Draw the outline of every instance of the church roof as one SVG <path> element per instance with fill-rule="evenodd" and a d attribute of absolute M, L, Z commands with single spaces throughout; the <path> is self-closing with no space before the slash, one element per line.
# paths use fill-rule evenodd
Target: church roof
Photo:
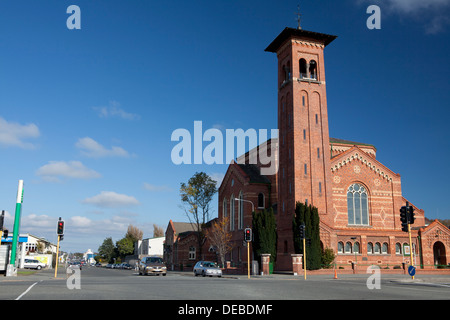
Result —
<path fill-rule="evenodd" d="M 297 29 L 286 27 L 272 42 L 264 51 L 271 52 L 275 53 L 285 41 L 292 37 L 298 38 L 306 40 L 311 40 L 323 43 L 326 47 L 330 43 L 337 38 L 337 36 L 320 33 L 305 30 L 301 29 Z"/>
<path fill-rule="evenodd" d="M 335 138 L 331 138 L 330 136 L 329 141 L 332 145 L 333 143 L 340 144 L 358 145 L 365 146 L 370 146 L 375 148 L 375 146 L 371 144 L 369 144 L 357 142 L 341 139 Z"/>
<path fill-rule="evenodd" d="M 249 178 L 249 182 L 252 183 L 257 183 L 270 184 L 271 182 L 265 175 L 261 175 L 259 167 L 253 164 L 238 164 L 238 165 L 242 170 Z"/>

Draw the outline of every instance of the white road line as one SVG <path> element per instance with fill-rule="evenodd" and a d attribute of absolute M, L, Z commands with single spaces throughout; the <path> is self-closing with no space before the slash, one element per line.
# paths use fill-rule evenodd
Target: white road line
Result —
<path fill-rule="evenodd" d="M 33 284 L 24 292 L 19 296 L 14 300 L 19 300 L 27 293 L 37 284 L 43 280 L 40 280 L 40 281 Z"/>

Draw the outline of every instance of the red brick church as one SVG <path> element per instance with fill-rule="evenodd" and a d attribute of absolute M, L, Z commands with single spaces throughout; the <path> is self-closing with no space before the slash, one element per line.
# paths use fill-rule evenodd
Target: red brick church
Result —
<path fill-rule="evenodd" d="M 414 265 L 429 268 L 435 265 L 447 265 L 450 261 L 450 229 L 437 221 L 425 226 L 424 211 L 403 196 L 400 174 L 394 172 L 376 159 L 377 149 L 373 145 L 329 137 L 324 50 L 337 36 L 286 27 L 264 51 L 276 53 L 278 61 L 278 138 L 270 140 L 239 158 L 229 166 L 219 190 L 219 218 L 230 217 L 230 229 L 233 233 L 234 248 L 227 259 L 236 264 L 245 264 L 247 260 L 247 250 L 243 245 L 243 229 L 252 224 L 252 210 L 259 211 L 272 206 L 276 213 L 278 238 L 275 270 L 292 270 L 291 256 L 294 252 L 292 222 L 296 201 L 305 202 L 318 208 L 320 219 L 320 236 L 322 248 L 332 248 L 336 256 L 336 264 L 350 264 L 356 260 L 361 265 L 377 264 L 381 266 L 409 264 L 409 258 L 404 251 L 409 248 L 408 233 L 401 230 L 400 209 L 407 201 L 414 207 L 416 220 L 411 226 L 414 257 Z M 247 161 L 261 149 L 277 151 L 277 174 L 267 176 L 260 173 L 261 163 L 251 164 Z"/>

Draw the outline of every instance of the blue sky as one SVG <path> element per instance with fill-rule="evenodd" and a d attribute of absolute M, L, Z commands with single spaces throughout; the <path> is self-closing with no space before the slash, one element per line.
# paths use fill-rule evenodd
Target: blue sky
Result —
<path fill-rule="evenodd" d="M 25 186 L 21 230 L 56 241 L 56 220 L 61 216 L 66 222 L 66 236 L 61 245 L 62 250 L 74 252 L 90 249 L 95 251 L 105 238 L 111 236 L 115 242 L 123 237 L 130 223 L 144 230 L 144 237 L 151 237 L 154 223 L 166 229 L 169 220 L 188 221 L 180 207 L 179 186 L 198 171 L 203 171 L 220 180 L 226 171 L 227 165 L 174 165 L 171 160 L 171 150 L 178 143 L 171 141 L 171 133 L 180 127 L 193 132 L 194 121 L 202 121 L 203 129 L 277 129 L 277 63 L 275 55 L 263 50 L 286 27 L 296 27 L 297 1 L 91 1 L 20 1 L 0 0 L 0 209 L 7 211 L 6 227 L 12 228 L 18 180 L 23 178 Z M 450 219 L 446 203 L 450 174 L 445 161 L 450 155 L 449 129 L 450 19 L 450 0 L 391 0 L 387 1 L 343 0 L 301 1 L 302 29 L 338 35 L 325 51 L 330 136 L 372 144 L 377 147 L 377 159 L 402 177 L 402 195 L 426 212 L 428 218 Z M 366 26 L 367 6 L 377 3 L 381 9 L 381 30 L 369 30 Z M 81 30 L 70 30 L 66 27 L 67 9 L 73 3 L 81 8 Z M 217 216 L 217 198 L 214 198 L 213 216 Z"/>

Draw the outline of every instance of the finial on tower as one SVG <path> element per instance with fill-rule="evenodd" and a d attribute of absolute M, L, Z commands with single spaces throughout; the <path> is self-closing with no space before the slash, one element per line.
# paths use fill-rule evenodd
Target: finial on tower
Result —
<path fill-rule="evenodd" d="M 301 28 L 301 16 L 300 9 L 300 5 L 296 6 L 298 7 L 298 12 L 296 12 L 298 25 L 297 28 L 298 29 L 300 30 Z"/>

